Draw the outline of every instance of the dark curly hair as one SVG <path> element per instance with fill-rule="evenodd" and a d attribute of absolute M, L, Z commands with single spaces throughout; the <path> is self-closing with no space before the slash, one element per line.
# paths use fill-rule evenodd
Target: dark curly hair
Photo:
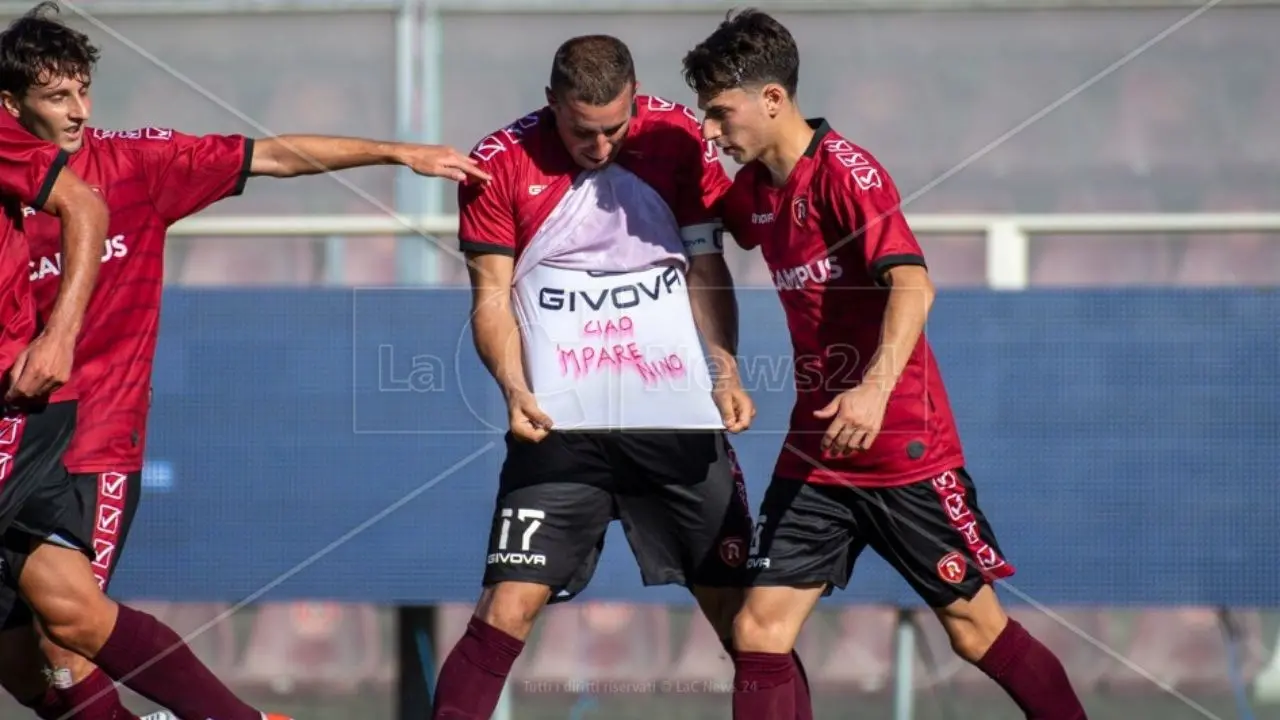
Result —
<path fill-rule="evenodd" d="M 59 13 L 57 2 L 41 2 L 6 28 L 0 35 L 0 90 L 22 97 L 33 87 L 40 86 L 58 77 L 69 77 L 88 82 L 99 57 L 99 51 L 86 35 L 69 27 L 51 16 Z"/>
<path fill-rule="evenodd" d="M 782 86 L 792 98 L 797 93 L 799 70 L 799 52 L 791 33 L 780 23 L 768 14 L 754 9 L 744 9 L 737 12 L 730 11 L 716 30 L 683 58 L 685 82 L 702 98 L 708 98 L 730 89 L 774 83 Z"/>

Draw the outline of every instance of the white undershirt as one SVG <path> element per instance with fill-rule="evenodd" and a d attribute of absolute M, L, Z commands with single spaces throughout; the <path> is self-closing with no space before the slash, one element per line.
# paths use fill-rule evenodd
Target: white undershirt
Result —
<path fill-rule="evenodd" d="M 720 429 L 724 424 L 711 396 L 711 377 L 691 309 L 685 273 L 687 261 L 680 231 L 666 206 L 652 189 L 626 170 L 611 168 L 582 177 L 553 212 L 518 262 L 512 302 L 519 320 L 527 382 L 557 430 L 624 429 Z"/>

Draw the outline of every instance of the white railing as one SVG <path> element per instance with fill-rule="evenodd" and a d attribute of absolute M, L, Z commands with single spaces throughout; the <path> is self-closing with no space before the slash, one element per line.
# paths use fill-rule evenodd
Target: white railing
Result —
<path fill-rule="evenodd" d="M 986 268 L 989 287 L 1000 290 L 1019 290 L 1028 287 L 1029 243 L 1038 234 L 1109 234 L 1120 240 L 1126 235 L 1148 233 L 1235 232 L 1280 232 L 1280 212 L 1268 213 L 1108 214 L 997 215 L 983 214 L 907 215 L 911 226 L 919 234 L 983 234 L 986 239 Z M 445 215 L 406 216 L 400 215 L 211 216 L 196 217 L 179 223 L 170 231 L 172 235 L 199 236 L 316 236 L 333 238 L 375 235 L 451 236 L 457 232 L 457 217 Z M 444 241 L 446 247 L 453 248 L 452 239 Z"/>

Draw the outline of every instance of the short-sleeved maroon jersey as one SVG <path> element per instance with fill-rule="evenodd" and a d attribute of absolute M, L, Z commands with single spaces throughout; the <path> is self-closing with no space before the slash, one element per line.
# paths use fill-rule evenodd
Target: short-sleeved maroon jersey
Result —
<path fill-rule="evenodd" d="M 824 458 L 819 445 L 830 421 L 813 416 L 841 392 L 859 384 L 879 345 L 889 291 L 883 279 L 887 270 L 897 265 L 924 265 L 923 253 L 899 209 L 900 200 L 891 178 L 871 154 L 835 133 L 824 121 L 816 120 L 814 139 L 783 187 L 773 187 L 769 170 L 757 161 L 741 169 L 724 203 L 725 227 L 744 248 L 761 247 L 785 311 L 795 356 L 796 399 L 787 439 L 803 456 L 784 447 L 775 469 L 777 476 L 816 483 L 880 487 L 912 483 L 963 466 L 963 454 L 944 385 L 931 348 L 923 336 L 915 346 L 888 404 L 882 431 L 869 450 L 839 459 Z"/>
<path fill-rule="evenodd" d="M 545 107 L 482 139 L 470 154 L 494 179 L 487 184 L 466 184 L 459 188 L 460 246 L 465 251 L 519 254 L 571 187 L 581 168 L 574 162 L 558 136 L 552 111 Z M 690 254 L 723 248 L 701 247 L 721 242 L 719 200 L 731 184 L 719 161 L 715 146 L 703 140 L 696 115 L 685 106 L 652 96 L 638 95 L 635 100 L 632 118 L 616 162 L 652 187 L 670 205 Z"/>
<path fill-rule="evenodd" d="M 3 204 L 4 217 L 0 219 L 0 393 L 7 389 L 10 379 L 8 374 L 17 356 L 36 335 L 39 324 L 36 305 L 27 276 L 28 249 L 20 228 L 24 225 L 23 206 L 44 207 L 59 172 L 66 165 L 67 157 L 57 146 L 34 137 L 6 113 L 0 113 L 0 200 Z M 75 385 L 69 384 L 54 395 L 54 400 L 73 399 Z"/>
<path fill-rule="evenodd" d="M 252 140 L 238 135 L 190 136 L 160 127 L 126 131 L 88 130 L 83 147 L 71 156 L 68 166 L 105 198 L 111 215 L 97 286 L 89 304 L 77 349 L 76 377 L 80 395 L 79 420 L 65 461 L 74 473 L 130 472 L 142 469 L 151 377 L 157 337 L 164 270 L 163 251 L 167 227 L 223 198 L 243 192 L 252 154 Z M 33 216 L 25 219 L 30 251 L 29 274 L 39 305 L 51 303 L 57 292 L 61 271 L 59 224 L 52 218 Z"/>

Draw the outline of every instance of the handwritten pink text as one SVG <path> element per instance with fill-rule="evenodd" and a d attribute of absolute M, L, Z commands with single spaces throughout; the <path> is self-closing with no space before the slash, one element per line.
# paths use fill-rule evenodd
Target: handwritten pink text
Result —
<path fill-rule="evenodd" d="M 625 315 L 616 320 L 590 320 L 585 323 L 581 334 L 585 337 L 602 337 L 607 339 L 632 336 L 634 327 L 631 318 Z"/>

